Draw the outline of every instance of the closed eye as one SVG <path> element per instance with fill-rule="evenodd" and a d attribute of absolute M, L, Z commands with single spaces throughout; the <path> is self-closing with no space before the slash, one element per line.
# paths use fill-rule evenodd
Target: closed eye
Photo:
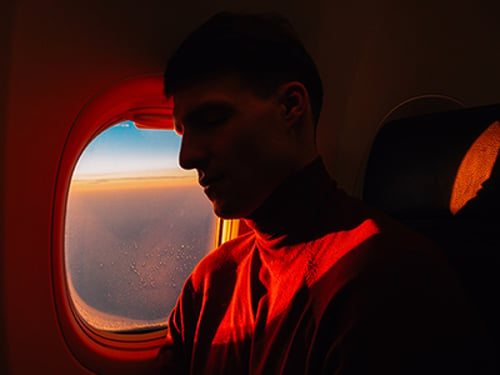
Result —
<path fill-rule="evenodd" d="M 234 112 L 234 109 L 225 103 L 206 103 L 185 116 L 183 125 L 187 127 L 199 130 L 208 130 L 221 125 L 227 122 Z"/>

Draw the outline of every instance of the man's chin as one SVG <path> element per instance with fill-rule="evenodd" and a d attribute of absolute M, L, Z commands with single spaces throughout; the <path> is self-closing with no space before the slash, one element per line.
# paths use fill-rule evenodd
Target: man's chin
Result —
<path fill-rule="evenodd" d="M 212 201 L 213 208 L 215 215 L 222 219 L 228 219 L 226 220 L 235 219 L 240 219 L 245 217 L 249 215 L 246 210 L 240 207 L 223 202 Z"/>
<path fill-rule="evenodd" d="M 214 212 L 216 216 L 222 219 L 230 220 L 233 219 L 239 219 L 244 217 L 236 213 L 228 212 L 224 210 L 215 209 L 214 207 Z"/>

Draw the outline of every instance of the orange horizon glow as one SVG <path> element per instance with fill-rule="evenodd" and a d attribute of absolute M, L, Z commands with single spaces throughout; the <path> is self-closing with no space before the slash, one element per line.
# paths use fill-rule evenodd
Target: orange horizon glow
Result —
<path fill-rule="evenodd" d="M 184 175 L 180 174 L 175 176 L 164 176 L 130 177 L 108 178 L 86 179 L 75 179 L 71 181 L 70 188 L 70 192 L 87 192 L 94 191 L 117 190 L 127 190 L 154 189 L 158 189 L 178 187 L 193 187 L 198 186 L 197 178 L 192 175 Z"/>

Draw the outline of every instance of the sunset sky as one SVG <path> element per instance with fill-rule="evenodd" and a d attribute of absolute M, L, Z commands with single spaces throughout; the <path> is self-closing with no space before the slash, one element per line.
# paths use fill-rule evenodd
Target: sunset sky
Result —
<path fill-rule="evenodd" d="M 145 130 L 136 128 L 133 122 L 127 121 L 116 125 L 106 130 L 93 140 L 84 151 L 77 164 L 73 176 L 73 180 L 81 180 L 92 181 L 104 179 L 115 179 L 149 177 L 169 177 L 194 176 L 194 171 L 183 171 L 178 165 L 178 155 L 181 139 L 174 131 L 158 130 Z"/>
<path fill-rule="evenodd" d="M 112 331 L 140 329 L 163 326 L 178 297 L 185 280 L 202 257 L 213 249 L 216 220 L 210 203 L 199 186 L 195 171 L 183 171 L 177 164 L 181 138 L 172 130 L 145 130 L 136 128 L 133 122 L 128 121 L 109 128 L 94 139 L 83 152 L 75 168 L 67 200 L 65 228 L 65 263 L 69 280 L 71 297 L 80 316 L 94 328 Z"/>

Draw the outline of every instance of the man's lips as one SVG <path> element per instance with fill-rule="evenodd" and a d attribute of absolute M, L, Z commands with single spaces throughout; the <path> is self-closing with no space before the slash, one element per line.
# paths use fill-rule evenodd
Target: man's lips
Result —
<path fill-rule="evenodd" d="M 203 190 L 206 195 L 211 201 L 215 198 L 218 184 L 221 180 L 221 178 L 204 178 L 200 180 L 199 181 L 200 185 L 202 186 Z"/>
<path fill-rule="evenodd" d="M 211 186 L 215 183 L 216 183 L 222 179 L 222 177 L 210 177 L 205 175 L 200 178 L 199 179 L 199 184 L 205 189 L 209 188 Z"/>

